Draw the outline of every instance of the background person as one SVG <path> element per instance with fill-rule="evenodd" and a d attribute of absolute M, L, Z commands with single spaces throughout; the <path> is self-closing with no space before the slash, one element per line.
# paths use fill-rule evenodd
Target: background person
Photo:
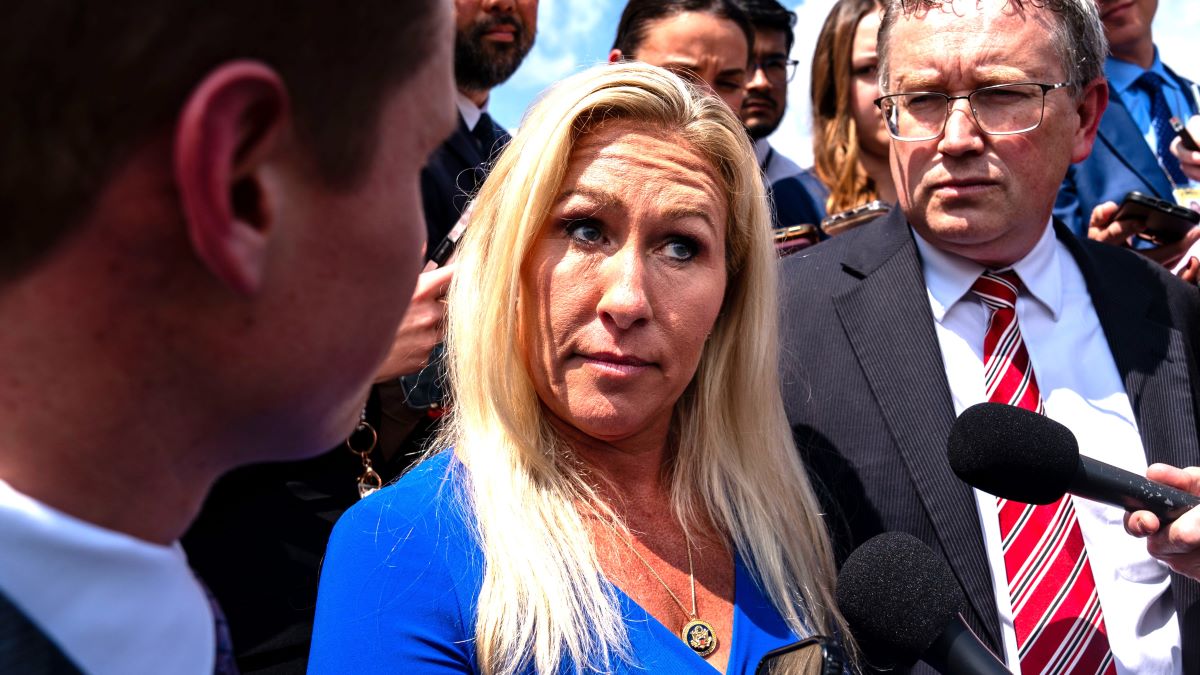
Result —
<path fill-rule="evenodd" d="M 754 42 L 754 30 L 746 13 L 731 0 L 629 0 L 621 15 L 609 61 L 636 60 L 665 68 L 688 80 L 705 86 L 718 96 L 733 111 L 739 111 L 745 94 Z"/>
<path fill-rule="evenodd" d="M 829 214 L 839 213 L 877 199 L 893 204 L 897 198 L 889 163 L 890 139 L 874 100 L 879 96 L 876 43 L 882 8 L 873 0 L 838 0 L 831 9 L 819 35 L 812 63 L 811 95 L 813 118 L 814 174 L 827 192 L 822 205 Z"/>
<path fill-rule="evenodd" d="M 799 181 L 784 181 L 803 173 L 800 166 L 773 147 L 768 138 L 779 126 L 786 111 L 788 85 L 795 73 L 798 62 L 790 58 L 794 40 L 795 13 L 788 10 L 775 0 L 740 0 L 755 30 L 752 67 L 739 114 L 754 143 L 754 151 L 768 186 L 776 228 L 804 224 L 817 226 L 824 214 L 821 207 Z"/>
<path fill-rule="evenodd" d="M 1108 243 L 1128 246 L 1130 235 L 1141 230 L 1142 224 L 1130 222 L 1116 223 L 1112 220 L 1125 193 L 1134 190 L 1171 202 L 1189 203 L 1175 192 L 1189 187 L 1191 183 L 1168 148 L 1175 135 L 1167 122 L 1171 116 L 1184 120 L 1199 112 L 1193 83 L 1162 63 L 1152 36 L 1152 23 L 1158 7 L 1158 0 L 1097 0 L 1111 52 L 1104 65 L 1110 87 L 1109 106 L 1102 118 L 1095 150 L 1083 161 L 1070 167 L 1055 207 L 1055 215 L 1077 234 Z M 1200 235 L 1200 228 L 1195 228 L 1181 243 L 1144 251 L 1163 264 L 1172 264 Z"/>
<path fill-rule="evenodd" d="M 775 382 L 774 255 L 768 236 L 760 173 L 740 122 L 726 106 L 663 70 L 636 63 L 592 69 L 560 83 L 533 108 L 486 183 L 473 212 L 482 227 L 470 229 L 450 296 L 449 371 L 457 401 L 449 414 L 444 446 L 402 479 L 352 508 L 336 526 L 322 575 L 311 672 L 378 672 L 420 663 L 430 672 L 634 672 L 747 671 L 769 650 L 811 632 L 843 635 L 831 598 L 832 560 L 816 507 L 785 424 Z"/>
<path fill-rule="evenodd" d="M 117 5 L 50 0 L 6 6 L 0 25 L 3 128 L 0 132 L 0 199 L 6 218 L 0 243 L 0 565 L 0 673 L 233 673 L 214 609 L 177 543 L 218 475 L 240 464 L 305 457 L 329 448 L 352 429 L 370 380 L 386 352 L 421 266 L 420 166 L 453 124 L 449 6 L 441 2 L 362 2 L 354 10 L 313 2 L 303 12 L 279 13 L 277 3 L 251 0 L 164 3 L 133 0 Z"/>
<path fill-rule="evenodd" d="M 991 649 L 1024 672 L 1200 673 L 1200 584 L 1166 568 L 1124 532 L 1121 509 L 1070 497 L 1046 508 L 1020 504 L 973 490 L 954 475 L 946 460 L 947 437 L 958 412 L 985 400 L 1041 411 L 1073 431 L 1084 454 L 1141 475 L 1152 461 L 1184 466 L 1200 463 L 1194 363 L 1200 343 L 1200 293 L 1140 255 L 1077 238 L 1051 216 L 1060 181 L 1091 149 L 1108 97 L 1103 71 L 1104 32 L 1093 0 L 1050 3 L 991 0 L 928 7 L 889 0 L 879 36 L 879 57 L 899 209 L 783 262 L 785 405 L 807 463 L 818 475 L 841 554 L 882 531 L 908 531 L 945 557 L 969 602 L 966 620 Z M 1056 551 L 1042 560 L 1023 557 L 1030 550 Z"/>

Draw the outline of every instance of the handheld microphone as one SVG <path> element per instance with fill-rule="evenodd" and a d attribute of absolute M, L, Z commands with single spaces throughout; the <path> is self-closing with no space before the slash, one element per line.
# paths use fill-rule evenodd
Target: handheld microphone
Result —
<path fill-rule="evenodd" d="M 1152 511 L 1164 523 L 1172 521 L 1200 503 L 1199 497 L 1079 454 L 1077 441 L 1069 429 L 1048 417 L 1017 407 L 995 403 L 980 403 L 965 410 L 955 422 L 948 439 L 948 460 L 955 474 L 971 486 L 1002 498 L 1029 504 L 1049 504 L 1059 499 L 1066 493 L 1126 509 Z"/>
<path fill-rule="evenodd" d="M 839 608 L 869 665 L 880 668 L 911 667 L 919 658 L 946 675 L 1009 675 L 1009 671 L 979 640 L 959 616 L 966 606 L 966 601 L 947 563 L 918 539 L 905 533 L 889 532 L 874 537 L 855 550 L 845 562 L 838 576 L 836 597 Z"/>

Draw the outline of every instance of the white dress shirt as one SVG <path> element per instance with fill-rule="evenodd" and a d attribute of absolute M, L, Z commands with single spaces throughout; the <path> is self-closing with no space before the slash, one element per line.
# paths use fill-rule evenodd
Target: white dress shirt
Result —
<path fill-rule="evenodd" d="M 1077 437 L 1081 454 L 1144 476 L 1147 461 L 1131 406 L 1079 267 L 1048 223 L 1040 240 L 1027 256 L 1012 266 L 1026 287 L 1015 306 L 1019 325 L 1045 407 L 1046 415 L 1068 427 Z M 1124 533 L 1121 509 L 1073 497 L 1073 502 L 1088 553 L 1118 674 L 1176 675 L 1182 672 L 1179 624 L 1169 587 L 1169 569 L 1148 555 L 1145 543 Z M 970 289 L 984 268 L 963 258 L 940 251 L 914 232 L 956 414 L 974 404 L 986 401 L 982 347 L 990 312 Z M 1017 673 L 1016 641 L 1001 544 L 996 497 L 975 490 L 1008 664 Z"/>
<path fill-rule="evenodd" d="M 456 93 L 456 106 L 465 123 L 468 130 L 473 131 L 487 108 L 486 101 L 482 107 L 476 105 L 460 91 Z"/>
<path fill-rule="evenodd" d="M 755 141 L 754 146 L 757 162 L 764 172 L 766 185 L 770 186 L 782 179 L 790 177 L 802 172 L 802 168 L 791 159 L 781 154 L 771 146 L 766 138 L 762 138 Z"/>
<path fill-rule="evenodd" d="M 85 672 L 95 675 L 212 675 L 215 661 L 215 627 L 210 603 L 187 563 L 182 547 L 157 545 L 81 521 L 30 498 L 0 480 L 0 590 L 70 658 Z"/>

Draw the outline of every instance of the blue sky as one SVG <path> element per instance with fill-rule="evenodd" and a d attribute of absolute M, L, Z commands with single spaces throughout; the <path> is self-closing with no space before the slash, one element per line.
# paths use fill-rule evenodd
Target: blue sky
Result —
<path fill-rule="evenodd" d="M 493 91 L 489 109 L 495 119 L 510 130 L 517 128 L 525 108 L 549 85 L 565 76 L 605 59 L 611 46 L 620 12 L 626 0 L 540 0 L 538 41 L 521 67 L 510 80 Z M 771 140 L 779 149 L 803 165 L 811 164 L 807 95 L 809 85 L 808 68 L 813 43 L 834 0 L 782 1 L 797 12 L 796 44 L 792 56 L 801 61 L 800 69 L 790 86 L 788 113 Z M 1196 53 L 1196 38 L 1200 33 L 1200 10 L 1194 0 L 1160 0 L 1154 24 L 1154 35 L 1164 62 L 1191 79 L 1200 81 L 1200 60 Z"/>

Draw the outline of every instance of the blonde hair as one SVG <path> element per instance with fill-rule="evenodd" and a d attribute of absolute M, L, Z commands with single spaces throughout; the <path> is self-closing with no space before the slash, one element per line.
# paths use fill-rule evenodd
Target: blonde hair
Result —
<path fill-rule="evenodd" d="M 580 510 L 617 518 L 582 477 L 545 417 L 527 369 L 518 303 L 539 302 L 522 291 L 521 268 L 545 223 L 578 139 L 610 121 L 635 122 L 681 139 L 710 161 L 725 187 L 728 204 L 726 297 L 693 381 L 675 406 L 673 435 L 678 459 L 670 475 L 673 508 L 687 529 L 710 520 L 728 536 L 771 601 L 796 634 L 845 632 L 832 600 L 833 566 L 830 546 L 809 484 L 792 440 L 779 394 L 775 256 L 769 238 L 769 215 L 759 171 L 742 125 L 721 102 L 662 69 L 638 62 L 599 66 L 563 81 L 537 102 L 498 161 L 477 199 L 450 294 L 447 336 L 449 376 L 455 400 L 437 447 L 451 447 L 470 472 L 463 493 L 475 521 L 486 564 L 475 624 L 477 658 L 483 673 L 508 675 L 533 666 L 537 672 L 555 672 L 569 660 L 577 670 L 609 670 L 614 659 L 633 661 L 617 598 L 604 577 Z"/>

